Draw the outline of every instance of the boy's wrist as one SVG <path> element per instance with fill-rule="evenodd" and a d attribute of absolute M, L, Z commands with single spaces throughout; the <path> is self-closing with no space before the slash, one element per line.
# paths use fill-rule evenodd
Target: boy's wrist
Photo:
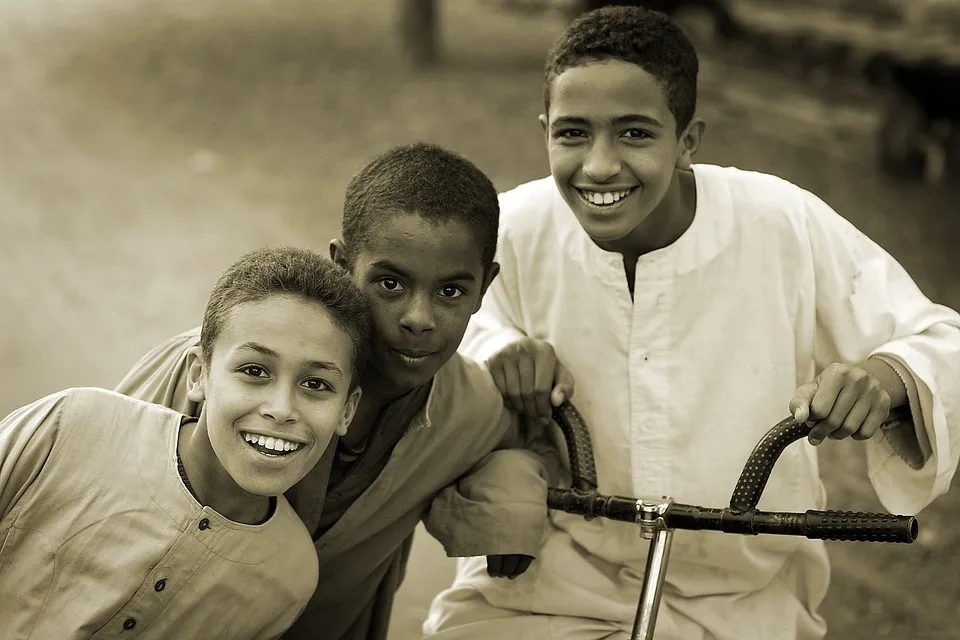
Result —
<path fill-rule="evenodd" d="M 877 381 L 890 397 L 890 408 L 894 409 L 908 403 L 907 382 L 892 361 L 881 355 L 877 354 L 869 357 L 858 366 L 866 372 Z"/>

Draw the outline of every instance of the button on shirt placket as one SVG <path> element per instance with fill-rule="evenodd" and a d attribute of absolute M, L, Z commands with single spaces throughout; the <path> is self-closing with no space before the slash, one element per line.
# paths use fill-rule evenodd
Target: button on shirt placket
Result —
<path fill-rule="evenodd" d="M 188 530 L 167 553 L 134 596 L 103 630 L 92 638 L 121 638 L 126 639 L 138 637 L 143 630 L 149 627 L 148 622 L 162 613 L 168 601 L 181 585 L 186 583 L 191 577 L 206 561 L 209 551 L 208 546 L 211 541 L 203 539 L 216 533 L 209 518 L 202 514 L 190 526 Z"/>

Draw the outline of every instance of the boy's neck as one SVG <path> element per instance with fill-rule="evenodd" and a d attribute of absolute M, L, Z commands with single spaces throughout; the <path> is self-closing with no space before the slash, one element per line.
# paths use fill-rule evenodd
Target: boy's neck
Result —
<path fill-rule="evenodd" d="M 376 425 L 377 419 L 385 406 L 412 390 L 398 385 L 386 379 L 375 370 L 368 370 L 361 379 L 362 394 L 347 433 L 344 437 L 351 446 L 357 446 L 365 442 Z"/>
<path fill-rule="evenodd" d="M 694 219 L 697 205 L 695 177 L 691 170 L 677 170 L 663 199 L 644 221 L 623 239 L 599 245 L 605 250 L 622 254 L 626 265 L 635 265 L 639 257 L 670 245 L 677 241 L 690 227 Z M 632 280 L 632 274 L 628 274 L 628 279 Z"/>
<path fill-rule="evenodd" d="M 399 385 L 382 374 L 373 367 L 369 367 L 362 377 L 360 384 L 363 391 L 355 413 L 350 425 L 347 435 L 343 437 L 350 446 L 357 447 L 363 444 L 376 426 L 380 415 L 386 406 L 403 396 L 413 391 L 415 387 Z"/>
<path fill-rule="evenodd" d="M 193 494 L 200 504 L 211 508 L 232 521 L 245 524 L 259 524 L 265 521 L 269 515 L 271 498 L 244 491 L 230 476 L 222 466 L 212 447 L 201 415 L 200 420 L 188 422 L 181 427 L 177 445 L 177 450 Z"/>

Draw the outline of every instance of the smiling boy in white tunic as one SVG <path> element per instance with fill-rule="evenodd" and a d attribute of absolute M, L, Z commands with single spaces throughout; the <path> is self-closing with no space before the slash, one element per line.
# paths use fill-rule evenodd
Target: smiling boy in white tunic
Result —
<path fill-rule="evenodd" d="M 552 175 L 502 194 L 498 276 L 471 322 L 460 352 L 487 362 L 500 389 L 518 410 L 544 416 L 576 387 L 575 401 L 591 430 L 601 493 L 650 497 L 668 495 L 684 503 L 724 506 L 752 446 L 788 412 L 816 423 L 810 442 L 848 436 L 866 441 L 870 480 L 887 510 L 914 514 L 948 489 L 960 452 L 960 316 L 928 300 L 896 261 L 814 195 L 772 175 L 691 163 L 705 127 L 695 114 L 698 56 L 679 28 L 662 15 L 633 7 L 614 7 L 587 13 L 571 25 L 548 55 L 543 123 Z M 629 638 L 647 550 L 632 525 L 553 513 L 536 562 L 514 582 L 489 577 L 482 559 L 461 560 L 455 584 L 436 599 L 424 627 L 426 636 L 451 640 L 494 637 L 585 640 Z M 658 621 L 658 640 L 812 640 L 824 637 L 826 625 L 818 610 L 829 584 L 829 565 L 823 542 L 794 538 L 677 531 Z M 826 506 L 814 446 L 789 446 L 775 468 L 760 508 L 799 511 Z M 880 430 L 892 407 L 909 408 L 911 419 Z"/>

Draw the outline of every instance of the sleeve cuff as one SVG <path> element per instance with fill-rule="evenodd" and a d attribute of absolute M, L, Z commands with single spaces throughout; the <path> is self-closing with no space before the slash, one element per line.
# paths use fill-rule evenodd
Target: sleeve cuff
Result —
<path fill-rule="evenodd" d="M 897 455 L 913 469 L 921 469 L 934 453 L 922 415 L 918 386 L 912 373 L 907 366 L 894 356 L 876 352 L 870 356 L 883 362 L 892 368 L 904 384 L 907 396 L 907 406 L 893 410 L 882 427 L 881 436 Z"/>
<path fill-rule="evenodd" d="M 469 557 L 518 554 L 538 557 L 548 515 L 545 501 L 541 507 L 527 503 L 511 505 L 468 505 L 457 514 L 446 513 L 447 517 L 453 516 L 459 523 L 459 535 L 440 540 L 448 557 Z"/>

